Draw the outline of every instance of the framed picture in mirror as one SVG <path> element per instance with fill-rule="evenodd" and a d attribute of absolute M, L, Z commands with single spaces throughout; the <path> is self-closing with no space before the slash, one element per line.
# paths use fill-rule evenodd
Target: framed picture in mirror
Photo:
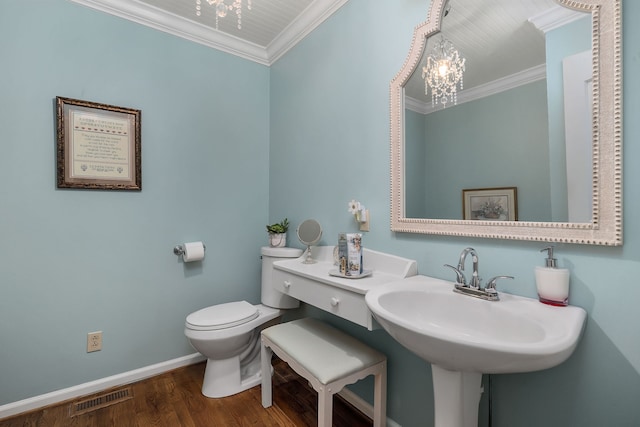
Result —
<path fill-rule="evenodd" d="M 503 221 L 517 221 L 517 187 L 501 187 L 499 188 L 462 189 L 463 217 L 464 220 Z"/>

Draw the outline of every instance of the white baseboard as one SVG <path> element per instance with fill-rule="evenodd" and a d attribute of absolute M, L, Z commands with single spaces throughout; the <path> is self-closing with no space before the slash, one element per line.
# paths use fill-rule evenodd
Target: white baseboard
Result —
<path fill-rule="evenodd" d="M 346 388 L 337 393 L 337 394 L 354 407 L 367 416 L 373 420 L 373 406 L 361 398 L 356 394 Z M 387 427 L 401 427 L 401 425 L 391 419 L 387 417 Z"/>
<path fill-rule="evenodd" d="M 204 356 L 198 353 L 189 355 L 130 371 L 60 390 L 14 402 L 0 406 L 0 419 L 76 398 L 77 397 L 88 395 L 110 388 L 132 383 L 138 381 L 181 367 L 201 362 L 205 360 Z"/>

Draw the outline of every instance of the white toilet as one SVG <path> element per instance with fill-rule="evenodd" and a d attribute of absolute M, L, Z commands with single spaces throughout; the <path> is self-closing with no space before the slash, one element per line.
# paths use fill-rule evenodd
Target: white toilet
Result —
<path fill-rule="evenodd" d="M 283 309 L 299 307 L 299 301 L 275 290 L 271 282 L 273 263 L 280 259 L 301 257 L 303 250 L 294 248 L 285 248 L 262 247 L 262 277 L 261 304 L 253 305 L 245 301 L 239 301 L 220 304 L 201 309 L 187 316 L 185 324 L 185 334 L 194 348 L 208 358 L 202 389 L 204 396 L 215 398 L 230 396 L 248 389 L 261 383 L 260 356 L 260 333 L 262 329 L 279 322 Z"/>

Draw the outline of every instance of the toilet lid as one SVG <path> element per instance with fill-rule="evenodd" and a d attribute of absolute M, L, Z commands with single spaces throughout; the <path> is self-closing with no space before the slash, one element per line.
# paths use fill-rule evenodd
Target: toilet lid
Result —
<path fill-rule="evenodd" d="M 237 301 L 235 302 L 225 303 L 212 306 L 199 310 L 187 316 L 186 321 L 187 328 L 195 330 L 209 330 L 224 329 L 243 324 L 258 317 L 258 312 L 257 307 L 245 301 Z"/>

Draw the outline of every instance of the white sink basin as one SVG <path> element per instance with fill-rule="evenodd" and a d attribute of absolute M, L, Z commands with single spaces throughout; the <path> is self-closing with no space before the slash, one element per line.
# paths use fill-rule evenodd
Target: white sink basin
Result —
<path fill-rule="evenodd" d="M 560 364 L 572 354 L 580 338 L 586 318 L 586 312 L 578 307 L 551 307 L 533 299 L 500 293 L 500 301 L 487 301 L 452 292 L 454 283 L 419 275 L 387 284 L 366 293 L 366 302 L 375 317 L 384 329 L 401 344 L 427 361 L 447 370 L 474 373 L 505 373 L 526 372 L 546 369 Z"/>

